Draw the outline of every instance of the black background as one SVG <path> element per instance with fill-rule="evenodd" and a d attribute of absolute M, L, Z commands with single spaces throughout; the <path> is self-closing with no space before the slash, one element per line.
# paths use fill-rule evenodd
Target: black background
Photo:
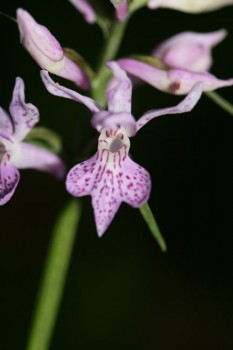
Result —
<path fill-rule="evenodd" d="M 132 349 L 187 350 L 206 349 L 229 350 L 233 348 L 233 284 L 232 280 L 233 258 L 232 185 L 233 117 L 227 114 L 204 95 L 193 112 L 185 115 L 160 117 L 144 127 L 131 142 L 132 155 L 136 161 L 150 171 L 153 181 L 150 203 L 168 245 L 168 253 L 162 254 L 138 211 L 123 204 L 103 238 L 99 239 L 96 234 L 91 205 L 89 197 L 82 198 L 83 214 L 75 245 L 63 298 L 50 350 L 77 349 L 127 350 Z M 60 209 L 69 196 L 65 191 L 64 184 L 45 174 L 25 169 L 21 174 L 21 180 L 13 199 L 0 209 L 0 350 L 24 349 L 31 319 L 33 307 L 53 224 Z M 16 76 L 22 76 L 26 85 L 26 99 L 39 107 L 42 125 L 52 128 L 61 134 L 64 142 L 64 156 L 69 168 L 77 162 L 89 141 L 96 133 L 90 126 L 90 113 L 82 106 L 72 101 L 58 98 L 48 94 L 41 82 L 37 65 L 20 45 L 17 25 L 0 16 L 1 67 L 0 92 L 0 105 L 7 110 Z M 148 54 L 156 44 L 174 34 L 188 30 L 206 32 L 226 28 L 229 33 L 226 39 L 214 49 L 214 64 L 212 70 L 220 79 L 233 77 L 232 55 L 233 31 L 233 6 L 215 12 L 195 16 L 168 10 L 151 11 L 145 8 L 134 15 L 128 27 L 118 57 L 134 53 Z M 13 16 L 17 7 L 24 7 L 41 23 L 47 26 L 63 46 L 73 47 L 94 66 L 102 45 L 102 37 L 99 29 L 86 23 L 68 1 L 5 1 L 1 2 L 1 10 Z M 165 94 L 145 85 L 136 89 L 133 94 L 133 114 L 138 117 L 147 110 L 176 104 L 181 98 Z M 233 88 L 227 88 L 219 91 L 222 96 L 233 102 Z M 65 85 L 77 89 L 71 83 L 63 81 Z"/>

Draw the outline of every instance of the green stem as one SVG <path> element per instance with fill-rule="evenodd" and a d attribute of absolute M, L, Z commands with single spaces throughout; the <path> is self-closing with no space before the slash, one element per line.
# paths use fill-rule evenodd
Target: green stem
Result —
<path fill-rule="evenodd" d="M 148 1 L 149 0 L 135 0 L 130 4 L 129 9 L 131 13 L 132 13 L 141 8 L 147 5 Z"/>
<path fill-rule="evenodd" d="M 106 38 L 104 46 L 97 69 L 96 76 L 92 88 L 92 94 L 94 99 L 104 106 L 106 102 L 105 89 L 106 85 L 111 73 L 106 66 L 106 62 L 114 59 L 120 47 L 125 30 L 127 24 L 127 20 L 123 22 L 117 21 L 113 22 L 107 38 Z"/>
<path fill-rule="evenodd" d="M 160 231 L 156 221 L 150 208 L 148 203 L 147 202 L 139 208 L 140 211 L 152 234 L 156 240 L 162 251 L 166 253 L 167 249 L 166 243 Z"/>
<path fill-rule="evenodd" d="M 52 235 L 52 239 L 48 253 L 37 301 L 34 316 L 26 350 L 47 350 L 49 347 L 62 295 L 65 283 L 66 276 L 70 260 L 76 232 L 80 217 L 80 206 L 77 200 L 72 199 L 64 208 L 60 216 L 59 216 Z"/>
<path fill-rule="evenodd" d="M 227 112 L 233 116 L 233 105 L 222 97 L 217 93 L 213 91 L 209 92 L 205 92 L 206 96 L 207 96 L 220 107 Z"/>

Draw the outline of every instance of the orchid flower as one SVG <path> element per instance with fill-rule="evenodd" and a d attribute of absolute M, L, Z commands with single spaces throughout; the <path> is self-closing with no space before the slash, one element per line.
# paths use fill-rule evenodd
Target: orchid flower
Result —
<path fill-rule="evenodd" d="M 63 162 L 56 156 L 48 151 L 22 141 L 39 119 L 39 113 L 37 108 L 30 103 L 25 103 L 24 94 L 24 83 L 22 79 L 18 77 L 16 80 L 12 100 L 9 107 L 10 115 L 0 107 L 0 205 L 2 205 L 9 201 L 14 193 L 20 178 L 20 174 L 18 169 L 31 168 L 51 173 L 59 178 L 63 178 L 65 170 Z"/>
<path fill-rule="evenodd" d="M 93 113 L 92 124 L 100 133 L 97 153 L 89 159 L 75 166 L 69 171 L 66 182 L 66 187 L 69 193 L 78 197 L 89 195 L 92 197 L 92 203 L 98 235 L 101 236 L 105 231 L 113 219 L 122 202 L 125 202 L 133 207 L 139 207 L 145 203 L 149 197 L 151 189 L 151 181 L 149 173 L 142 167 L 133 161 L 129 156 L 130 141 L 129 137 L 134 136 L 140 128 L 156 117 L 167 114 L 185 113 L 191 110 L 200 98 L 202 91 L 201 83 L 196 84 L 188 96 L 180 103 L 176 106 L 149 111 L 136 121 L 131 113 L 131 103 L 132 87 L 131 82 L 126 73 L 119 66 L 116 62 L 109 62 L 108 66 L 112 71 L 114 76 L 107 90 L 107 100 L 108 108 L 106 111 L 92 99 L 55 83 L 49 76 L 47 71 L 41 71 L 42 79 L 48 91 L 54 95 L 72 99 L 83 104 Z"/>
<path fill-rule="evenodd" d="M 220 30 L 208 33 L 184 32 L 173 36 L 170 38 L 164 41 L 153 50 L 152 55 L 159 58 L 169 67 L 188 70 L 194 72 L 204 72 L 210 70 L 213 62 L 211 50 L 215 46 L 221 42 L 225 38 L 227 34 L 226 30 L 222 29 Z"/>
<path fill-rule="evenodd" d="M 91 1 L 87 0 L 69 0 L 73 5 L 83 16 L 86 21 L 90 24 L 92 24 L 96 22 L 96 13 Z M 128 1 L 126 0 L 110 0 L 113 5 L 115 8 L 116 12 L 116 16 L 119 21 L 123 21 L 126 17 L 128 12 Z"/>
<path fill-rule="evenodd" d="M 152 53 L 152 57 L 147 58 L 123 58 L 118 60 L 118 64 L 128 73 L 150 84 L 159 90 L 175 94 L 187 94 L 191 89 L 194 84 L 200 81 L 203 82 L 203 91 L 211 91 L 219 88 L 233 85 L 233 79 L 221 80 L 208 72 L 212 63 L 211 48 L 224 39 L 226 32 L 224 29 L 219 31 L 208 33 L 202 33 L 186 32 L 173 36 L 156 47 Z M 153 61 L 154 56 L 162 61 L 162 67 L 156 66 Z"/>
<path fill-rule="evenodd" d="M 20 33 L 20 40 L 25 49 L 27 50 L 40 67 L 47 70 L 52 73 L 69 80 L 73 82 L 78 86 L 84 89 L 90 89 L 90 84 L 89 79 L 86 74 L 82 69 L 82 68 L 75 63 L 69 58 L 65 56 L 63 48 L 56 39 L 45 26 L 39 25 L 28 12 L 20 8 L 17 11 L 17 20 Z"/>
<path fill-rule="evenodd" d="M 233 4 L 233 0 L 149 0 L 148 3 L 148 7 L 152 9 L 156 9 L 161 7 L 164 8 L 168 8 L 181 11 L 183 12 L 192 13 L 197 13 L 213 11 L 223 7 L 228 6 Z"/>

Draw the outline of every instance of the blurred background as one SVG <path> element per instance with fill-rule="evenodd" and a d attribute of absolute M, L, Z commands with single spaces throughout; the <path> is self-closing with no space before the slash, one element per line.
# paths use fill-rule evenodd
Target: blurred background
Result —
<path fill-rule="evenodd" d="M 151 197 L 149 202 L 168 245 L 167 254 L 161 252 L 138 211 L 123 204 L 110 227 L 100 240 L 97 236 L 89 197 L 82 198 L 83 213 L 73 252 L 65 290 L 50 350 L 79 349 L 124 350 L 132 349 L 187 350 L 206 349 L 229 350 L 233 349 L 233 256 L 232 252 L 233 236 L 232 210 L 233 206 L 232 166 L 233 144 L 232 139 L 233 119 L 204 95 L 193 112 L 185 115 L 160 117 L 144 127 L 131 142 L 131 151 L 134 159 L 151 173 L 153 184 Z M 0 350 L 19 350 L 25 347 L 37 291 L 53 225 L 60 210 L 69 197 L 63 183 L 46 174 L 24 169 L 21 173 L 21 181 L 11 201 L 0 209 Z M 0 16 L 1 66 L 0 105 L 8 110 L 16 75 L 22 77 L 26 86 L 26 100 L 36 105 L 40 111 L 40 124 L 61 133 L 63 141 L 63 156 L 69 169 L 83 156 L 87 145 L 97 133 L 90 126 L 90 111 L 77 103 L 50 95 L 45 89 L 40 79 L 38 66 L 20 44 L 17 25 Z M 229 32 L 227 38 L 213 50 L 214 62 L 212 72 L 221 79 L 233 77 L 233 56 L 232 51 L 233 37 L 233 6 L 209 14 L 191 15 L 169 10 L 152 11 L 145 8 L 134 15 L 129 24 L 118 57 L 134 53 L 149 54 L 154 46 L 166 38 L 183 31 L 209 32 L 224 28 Z M 22 7 L 30 12 L 38 22 L 49 28 L 63 46 L 74 48 L 94 66 L 102 45 L 102 37 L 98 26 L 86 24 L 79 14 L 67 0 L 35 1 L 1 0 L 0 10 L 14 16 L 17 7 Z M 147 110 L 176 104 L 181 98 L 159 92 L 149 86 L 142 85 L 133 92 L 133 114 L 138 117 Z M 218 90 L 221 95 L 233 103 L 233 88 Z M 73 84 L 56 78 L 70 88 L 77 89 Z"/>

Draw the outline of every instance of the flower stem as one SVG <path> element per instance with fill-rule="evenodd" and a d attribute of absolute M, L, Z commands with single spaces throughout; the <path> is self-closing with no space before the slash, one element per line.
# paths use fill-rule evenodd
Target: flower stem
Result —
<path fill-rule="evenodd" d="M 156 221 L 152 212 L 150 208 L 148 203 L 147 202 L 139 208 L 140 211 L 152 234 L 153 235 L 162 251 L 165 252 L 167 251 L 167 246 L 165 241 L 160 231 Z"/>
<path fill-rule="evenodd" d="M 55 225 L 52 235 L 52 239 L 48 253 L 37 301 L 34 316 L 26 350 L 45 350 L 49 349 L 54 327 L 65 283 L 66 276 L 72 251 L 73 246 L 81 211 L 79 201 L 72 199 L 64 208 Z"/>
<path fill-rule="evenodd" d="M 99 62 L 97 69 L 95 78 L 92 87 L 92 94 L 94 99 L 98 102 L 104 106 L 106 103 L 105 89 L 109 78 L 111 73 L 106 66 L 106 62 L 114 59 L 120 47 L 125 30 L 127 24 L 127 20 L 122 22 L 115 20 L 112 24 L 108 35 L 105 40 L 105 42 Z"/>
<path fill-rule="evenodd" d="M 206 96 L 207 96 L 220 107 L 228 113 L 232 115 L 233 117 L 233 104 L 232 104 L 226 100 L 217 93 L 213 91 L 205 92 Z"/>
<path fill-rule="evenodd" d="M 130 4 L 129 9 L 131 13 L 132 13 L 147 5 L 148 1 L 149 0 L 135 0 Z"/>

